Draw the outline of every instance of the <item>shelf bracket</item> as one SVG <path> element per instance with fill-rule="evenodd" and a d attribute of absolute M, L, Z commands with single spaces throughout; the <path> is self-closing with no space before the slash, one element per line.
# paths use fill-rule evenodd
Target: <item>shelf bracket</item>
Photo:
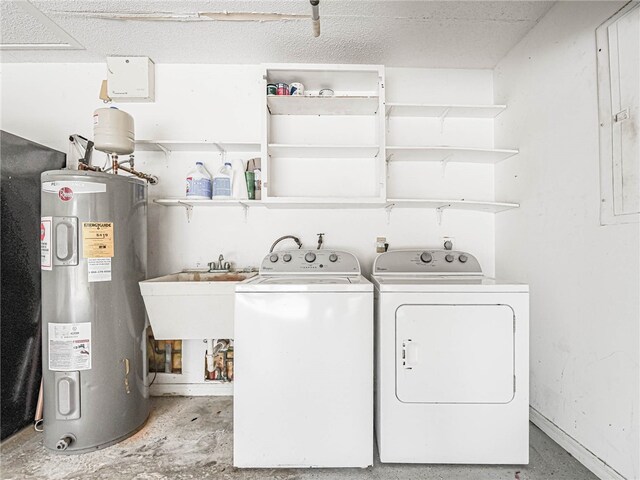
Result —
<path fill-rule="evenodd" d="M 168 156 L 171 152 L 172 151 L 160 143 L 156 143 L 157 147 L 164 153 L 165 157 L 169 157 Z"/>
<path fill-rule="evenodd" d="M 443 133 L 443 130 L 444 122 L 449 113 L 450 109 L 450 107 L 446 107 L 442 114 L 441 114 L 439 118 L 440 126 L 440 133 Z"/>
<path fill-rule="evenodd" d="M 436 208 L 436 217 L 438 226 L 441 226 L 442 222 L 443 211 L 447 208 L 450 207 L 450 204 L 445 204 L 447 205 L 442 205 Z"/>
<path fill-rule="evenodd" d="M 387 220 L 387 225 L 390 225 L 391 216 L 391 212 L 395 206 L 396 205 L 392 203 L 387 205 L 386 204 L 385 208 Z"/>
<path fill-rule="evenodd" d="M 385 116 L 387 120 L 388 120 L 391 113 L 394 107 L 392 106 L 390 106 L 386 111 Z"/>
<path fill-rule="evenodd" d="M 441 170 L 442 178 L 445 178 L 446 168 L 447 164 L 450 162 L 453 157 L 453 153 L 446 155 L 440 162 L 441 166 Z"/>
<path fill-rule="evenodd" d="M 193 205 L 180 201 L 178 201 L 178 204 L 184 206 L 186 211 L 186 214 L 187 222 L 190 223 L 192 218 L 193 209 Z"/>
<path fill-rule="evenodd" d="M 392 153 L 388 155 L 387 155 L 385 160 L 388 164 L 391 160 L 394 154 Z"/>
<path fill-rule="evenodd" d="M 242 205 L 243 211 L 243 220 L 245 224 L 247 223 L 248 219 L 248 212 L 249 206 L 246 204 L 242 202 L 240 202 L 241 207 Z"/>

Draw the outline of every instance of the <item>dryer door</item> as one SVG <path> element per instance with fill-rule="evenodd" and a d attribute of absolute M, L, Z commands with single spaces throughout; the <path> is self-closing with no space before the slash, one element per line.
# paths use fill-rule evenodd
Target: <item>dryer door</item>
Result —
<path fill-rule="evenodd" d="M 396 393 L 399 400 L 408 403 L 509 403 L 513 398 L 515 389 L 514 368 L 514 331 L 515 319 L 513 310 L 507 305 L 468 305 L 401 305 L 396 312 Z"/>

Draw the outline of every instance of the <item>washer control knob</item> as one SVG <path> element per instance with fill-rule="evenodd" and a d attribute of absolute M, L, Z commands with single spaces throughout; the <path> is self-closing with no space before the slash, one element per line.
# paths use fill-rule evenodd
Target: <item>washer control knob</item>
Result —
<path fill-rule="evenodd" d="M 275 254 L 270 255 L 269 260 L 273 263 L 277 262 L 279 257 L 278 256 L 278 255 L 274 253 Z"/>
<path fill-rule="evenodd" d="M 335 262 L 339 259 L 338 258 L 337 254 L 333 253 L 331 255 L 330 253 L 329 259 L 331 262 Z"/>
<path fill-rule="evenodd" d="M 305 259 L 308 263 L 312 263 L 316 260 L 316 256 L 314 253 L 310 252 L 309 252 L 305 255 Z"/>
<path fill-rule="evenodd" d="M 448 254 L 445 256 L 445 260 L 450 263 L 454 261 L 454 256 L 450 254 Z"/>
<path fill-rule="evenodd" d="M 292 257 L 289 253 L 283 255 L 283 261 L 286 262 L 290 262 L 292 258 Z"/>
<path fill-rule="evenodd" d="M 427 252 L 423 252 L 420 257 L 421 261 L 425 263 L 430 263 L 432 260 L 432 256 L 431 254 Z"/>
<path fill-rule="evenodd" d="M 466 263 L 468 259 L 467 255 L 463 254 L 462 253 L 459 257 L 459 261 L 462 263 Z"/>

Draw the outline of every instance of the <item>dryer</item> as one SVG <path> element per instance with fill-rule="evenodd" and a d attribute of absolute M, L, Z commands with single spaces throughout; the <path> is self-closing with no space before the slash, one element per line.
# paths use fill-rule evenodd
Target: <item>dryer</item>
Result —
<path fill-rule="evenodd" d="M 528 464 L 528 382 L 529 301 L 527 285 L 499 281 L 483 276 L 479 261 L 469 253 L 445 250 L 408 250 L 383 253 L 375 259 L 372 278 L 375 290 L 376 356 L 376 403 L 375 426 L 381 462 L 459 464 Z"/>
<path fill-rule="evenodd" d="M 325 250 L 291 250 L 267 255 L 261 264 L 259 276 L 236 286 L 235 321 L 234 428 L 234 465 L 238 467 L 366 467 L 373 464 L 373 286 L 362 276 L 358 259 L 348 252 Z"/>

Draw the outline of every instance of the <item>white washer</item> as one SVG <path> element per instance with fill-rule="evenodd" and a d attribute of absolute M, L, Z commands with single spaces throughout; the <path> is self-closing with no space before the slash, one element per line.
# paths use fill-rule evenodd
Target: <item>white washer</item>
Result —
<path fill-rule="evenodd" d="M 373 464 L 373 285 L 362 276 L 357 258 L 348 252 L 325 250 L 291 250 L 270 254 L 263 260 L 258 277 L 236 286 L 235 321 L 234 428 L 234 465 L 238 467 L 366 467 Z"/>
<path fill-rule="evenodd" d="M 500 282 L 483 276 L 478 260 L 468 253 L 442 250 L 391 251 L 380 255 L 374 263 L 372 279 L 375 287 L 376 349 L 376 432 L 381 462 L 459 464 L 528 464 L 528 414 L 529 392 L 528 358 L 529 322 L 527 285 Z"/>

